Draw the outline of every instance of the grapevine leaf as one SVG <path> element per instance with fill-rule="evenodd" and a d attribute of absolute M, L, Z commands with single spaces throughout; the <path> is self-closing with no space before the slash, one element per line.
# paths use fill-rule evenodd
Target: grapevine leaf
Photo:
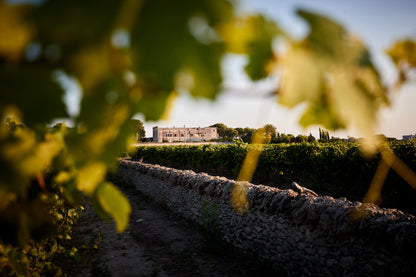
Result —
<path fill-rule="evenodd" d="M 409 39 L 398 41 L 386 51 L 387 53 L 392 59 L 395 65 L 398 67 L 403 63 L 407 63 L 409 65 L 407 66 L 416 67 L 416 42 L 412 40 Z"/>
<path fill-rule="evenodd" d="M 75 134 L 69 143 L 70 150 L 76 161 L 82 164 L 86 161 L 94 161 L 99 160 L 107 165 L 115 165 L 114 157 L 126 150 L 128 138 L 134 135 L 134 130 L 130 122 L 133 112 L 134 101 L 130 101 L 129 94 L 118 78 L 113 77 L 104 82 L 98 84 L 95 89 L 85 93 L 81 103 L 81 112 L 77 119 L 78 124 L 81 126 L 80 130 L 80 134 Z"/>
<path fill-rule="evenodd" d="M 23 5 L 9 5 L 4 2 L 6 1 L 0 1 L 0 26 L 1 30 L 0 43 L 0 57 L 10 60 L 15 61 L 21 59 L 23 56 L 25 48 L 27 44 L 30 40 L 33 35 L 33 28 L 28 24 L 24 20 L 24 16 L 28 11 L 28 7 Z"/>
<path fill-rule="evenodd" d="M 348 126 L 354 127 L 362 133 L 367 134 L 372 132 L 376 123 L 377 112 L 380 106 L 389 104 L 387 93 L 381 82 L 380 77 L 373 65 L 368 51 L 358 38 L 351 36 L 342 26 L 328 18 L 301 10 L 297 13 L 306 20 L 310 26 L 310 32 L 306 38 L 299 42 L 293 43 L 286 52 L 279 60 L 279 64 L 283 70 L 282 85 L 279 99 L 279 103 L 291 107 L 303 102 L 309 106 L 299 122 L 305 127 L 314 124 L 320 124 L 329 129 L 336 129 Z"/>
<path fill-rule="evenodd" d="M 106 182 L 101 184 L 98 188 L 96 192 L 97 198 L 103 210 L 112 216 L 116 224 L 117 232 L 121 233 L 127 228 L 131 211 L 131 208 L 128 199 L 111 183 Z"/>
<path fill-rule="evenodd" d="M 95 190 L 99 184 L 104 178 L 106 173 L 106 168 L 105 164 L 97 162 L 95 163 L 88 164 L 82 168 L 78 170 L 77 179 L 77 184 L 78 188 L 80 191 L 84 191 L 86 194 L 91 195 Z"/>
<path fill-rule="evenodd" d="M 109 1 L 91 0 L 89 1 L 77 0 L 71 1 L 44 1 L 39 8 L 35 9 L 31 17 L 35 22 L 38 32 L 40 40 L 47 44 L 53 43 L 65 47 L 66 51 L 72 50 L 70 48 L 79 45 L 92 43 L 104 39 L 112 25 L 115 17 L 122 1 Z"/>
<path fill-rule="evenodd" d="M 399 77 L 396 84 L 397 87 L 400 87 L 409 77 L 410 70 L 414 70 L 416 67 L 416 41 L 408 39 L 404 40 L 398 41 L 386 51 L 387 53 L 392 59 L 399 73 Z"/>
<path fill-rule="evenodd" d="M 221 80 L 220 69 L 220 61 L 225 49 L 215 34 L 214 27 L 227 18 L 230 8 L 226 1 L 220 0 L 206 1 L 158 1 L 147 1 L 142 8 L 141 15 L 131 31 L 131 45 L 134 67 L 138 77 L 138 82 L 142 87 L 140 101 L 146 104 L 138 103 L 137 112 L 142 112 L 145 116 L 153 119 L 163 114 L 164 106 L 171 92 L 176 88 L 175 79 L 183 71 L 189 72 L 195 86 L 189 89 L 194 96 L 201 96 L 213 99 L 218 93 Z M 147 104 L 151 104 L 151 108 L 143 108 Z"/>
<path fill-rule="evenodd" d="M 61 152 L 64 146 L 61 138 L 59 134 L 49 134 L 45 135 L 43 140 L 37 141 L 36 134 L 27 128 L 17 130 L 13 135 L 10 135 L 3 140 L 0 140 L 0 164 L 4 165 L 0 168 L 0 182 L 5 185 L 10 191 L 19 195 L 19 196 L 23 195 L 30 182 L 31 179 L 35 178 L 38 173 L 46 171 L 51 165 L 56 156 Z"/>
<path fill-rule="evenodd" d="M 29 262 L 27 257 L 26 254 L 22 253 L 23 252 L 16 250 L 18 249 L 14 249 L 8 253 L 8 257 L 11 264 L 11 265 L 16 272 L 17 276 L 29 276 L 29 269 L 28 271 L 29 266 Z"/>
<path fill-rule="evenodd" d="M 55 118 L 60 118 L 67 117 L 66 107 L 63 102 L 63 89 L 57 82 L 54 77 L 54 72 L 49 68 L 42 66 L 28 66 L 17 67 L 4 67 L 0 68 L 0 82 L 2 85 L 2 92 L 0 96 L 0 110 L 10 107 L 17 107 L 23 115 L 23 122 L 28 125 L 33 125 L 39 123 L 47 123 L 51 121 Z"/>
<path fill-rule="evenodd" d="M 151 92 L 148 90 L 146 94 L 141 97 L 140 101 L 136 102 L 135 109 L 138 113 L 139 112 L 146 116 L 146 120 L 156 121 L 162 117 L 165 112 L 168 101 L 170 95 L 175 95 L 174 92 L 162 91 L 156 91 Z"/>
<path fill-rule="evenodd" d="M 280 31 L 275 23 L 267 19 L 262 16 L 251 17 L 251 23 L 254 27 L 254 32 L 255 36 L 253 40 L 248 43 L 247 48 L 247 53 L 249 57 L 249 61 L 245 68 L 246 71 L 252 80 L 258 80 L 267 77 L 270 73 L 268 68 L 270 63 L 273 59 L 272 41 Z"/>
<path fill-rule="evenodd" d="M 273 59 L 272 40 L 279 34 L 283 34 L 276 23 L 260 15 L 255 16 L 249 16 L 236 18 L 233 20 L 222 24 L 219 28 L 219 34 L 226 45 L 229 52 L 240 54 L 247 54 L 249 58 L 249 62 L 246 66 L 245 69 L 248 74 L 254 81 L 265 77 L 269 74 L 269 70 L 268 66 Z"/>

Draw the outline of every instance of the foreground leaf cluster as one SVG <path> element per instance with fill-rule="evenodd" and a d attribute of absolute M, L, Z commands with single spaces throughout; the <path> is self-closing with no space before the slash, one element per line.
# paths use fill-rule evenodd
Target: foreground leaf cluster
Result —
<path fill-rule="evenodd" d="M 81 195 L 88 196 L 98 214 L 107 219 L 112 217 L 119 233 L 127 227 L 131 208 L 127 199 L 116 186 L 106 180 L 107 172 L 117 165 L 116 158 L 129 147 L 136 135 L 130 118 L 141 112 L 147 120 L 155 120 L 167 115 L 170 107 L 179 92 L 185 90 L 193 95 L 214 99 L 220 90 L 222 80 L 220 63 L 228 49 L 226 35 L 221 30 L 228 24 L 238 21 L 246 22 L 256 28 L 262 28 L 262 21 L 255 20 L 256 16 L 238 18 L 231 3 L 225 0 L 181 1 L 137 1 L 133 0 L 115 1 L 38 1 L 21 4 L 2 0 L 0 4 L 0 81 L 2 88 L 0 99 L 0 235 L 2 259 L 9 274 L 26 275 L 35 273 L 27 247 L 35 249 L 38 242 L 47 249 L 56 237 L 63 234 L 54 218 L 54 198 L 65 202 L 67 212 L 79 206 Z M 247 45 L 262 38 L 264 44 L 271 44 L 272 35 L 255 35 L 241 42 Z M 80 104 L 74 103 L 79 109 L 68 109 L 64 99 L 72 97 L 77 93 L 81 94 Z M 54 123 L 67 119 L 68 126 L 64 123 Z M 58 251 L 50 250 L 50 256 Z"/>

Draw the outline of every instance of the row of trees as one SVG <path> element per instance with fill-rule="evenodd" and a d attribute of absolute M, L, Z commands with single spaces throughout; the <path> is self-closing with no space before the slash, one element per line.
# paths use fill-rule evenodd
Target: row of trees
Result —
<path fill-rule="evenodd" d="M 277 132 L 277 128 L 271 124 L 267 124 L 260 128 L 256 129 L 247 127 L 243 128 L 239 127 L 235 128 L 231 128 L 222 123 L 217 123 L 209 127 L 216 127 L 220 137 L 223 140 L 231 141 L 235 139 L 240 139 L 247 143 L 251 143 L 253 139 L 253 135 L 260 135 L 263 139 L 261 140 L 265 143 L 293 143 L 314 142 L 318 140 L 320 142 L 336 142 L 345 141 L 345 139 L 337 138 L 339 137 L 330 136 L 329 131 L 319 127 L 319 138 L 315 138 L 311 133 L 308 135 L 297 135 L 281 133 Z M 377 135 L 379 141 L 397 141 L 397 138 L 387 137 L 382 134 Z M 352 142 L 361 140 L 361 138 L 348 137 L 347 141 L 351 141 Z"/>
<path fill-rule="evenodd" d="M 217 130 L 220 137 L 225 140 L 232 140 L 238 138 L 242 139 L 244 142 L 251 143 L 254 135 L 260 135 L 265 143 L 288 143 L 295 142 L 299 143 L 306 142 L 313 142 L 317 139 L 311 134 L 307 135 L 301 135 L 295 136 L 292 134 L 279 133 L 274 125 L 270 124 L 267 124 L 260 128 L 256 129 L 247 127 L 243 128 L 239 127 L 235 128 L 231 128 L 222 123 L 217 123 L 209 127 L 217 127 Z M 329 140 L 329 132 L 320 129 L 320 134 L 321 132 L 326 132 L 327 137 L 320 136 L 320 140 Z"/>

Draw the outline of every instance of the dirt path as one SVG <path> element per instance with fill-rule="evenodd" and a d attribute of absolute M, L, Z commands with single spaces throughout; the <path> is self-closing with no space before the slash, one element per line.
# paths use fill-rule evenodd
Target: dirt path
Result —
<path fill-rule="evenodd" d="M 266 265 L 262 265 L 252 258 L 237 252 L 228 245 L 207 235 L 197 226 L 169 212 L 163 207 L 150 200 L 132 187 L 122 185 L 122 189 L 129 199 L 132 206 L 132 212 L 128 230 L 122 234 L 116 234 L 114 224 L 107 224 L 97 217 L 89 205 L 73 230 L 73 242 L 79 250 L 80 256 L 86 265 L 79 262 L 68 263 L 63 267 L 69 276 L 279 276 Z M 98 241 L 98 249 L 93 247 Z"/>

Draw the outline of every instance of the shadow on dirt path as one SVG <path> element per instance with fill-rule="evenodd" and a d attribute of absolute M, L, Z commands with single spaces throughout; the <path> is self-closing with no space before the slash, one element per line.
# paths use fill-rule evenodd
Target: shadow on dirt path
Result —
<path fill-rule="evenodd" d="M 79 249 L 78 262 L 72 261 L 63 265 L 63 270 L 70 276 L 282 276 L 277 272 L 273 272 L 270 266 L 260 263 L 254 258 L 239 252 L 226 243 L 207 235 L 201 228 L 174 214 L 128 185 L 120 183 L 120 187 L 129 200 L 132 207 L 132 212 L 128 229 L 123 234 L 117 234 L 113 223 L 107 224 L 96 216 L 91 206 L 87 205 L 79 221 L 73 228 L 72 244 Z"/>

